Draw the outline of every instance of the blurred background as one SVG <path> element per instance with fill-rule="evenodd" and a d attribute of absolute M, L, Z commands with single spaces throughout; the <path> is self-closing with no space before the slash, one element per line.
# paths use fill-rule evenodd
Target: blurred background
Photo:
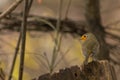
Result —
<path fill-rule="evenodd" d="M 53 51 L 57 45 L 55 43 L 56 36 L 55 35 L 55 31 L 51 25 L 55 26 L 56 27 L 57 20 L 59 16 L 60 12 L 61 14 L 61 24 L 60 29 L 59 36 L 57 39 L 59 44 L 58 46 L 59 50 L 55 53 L 57 54 L 55 58 L 54 59 L 55 61 L 53 69 L 53 72 L 55 72 L 66 67 L 70 67 L 71 66 L 76 65 L 80 66 L 83 63 L 84 57 L 81 51 L 81 47 L 80 43 L 78 39 L 79 39 L 81 35 L 87 32 L 92 32 L 96 36 L 99 41 L 101 46 L 100 49 L 100 53 L 98 57 L 99 60 L 107 59 L 110 63 L 110 64 L 114 66 L 118 80 L 119 80 L 120 76 L 120 14 L 120 0 L 86 0 L 88 1 L 82 0 L 63 0 L 62 4 L 61 11 L 59 10 L 60 4 L 60 0 L 33 0 L 33 1 L 28 18 L 27 30 L 26 39 L 25 63 L 24 68 L 24 80 L 28 80 L 39 77 L 41 75 L 50 72 L 53 56 Z M 0 20 L 0 67 L 2 70 L 1 74 L 5 74 L 5 77 L 8 77 L 10 72 L 17 44 L 19 39 L 22 16 L 21 15 L 23 11 L 23 1 L 12 13 L 8 14 L 5 18 L 1 19 Z M 4 12 L 7 9 L 14 3 L 18 0 L 1 0 L 0 3 L 0 13 Z M 12 80 L 18 80 L 19 67 L 20 55 L 20 49 L 18 53 L 12 78 L 14 79 Z"/>

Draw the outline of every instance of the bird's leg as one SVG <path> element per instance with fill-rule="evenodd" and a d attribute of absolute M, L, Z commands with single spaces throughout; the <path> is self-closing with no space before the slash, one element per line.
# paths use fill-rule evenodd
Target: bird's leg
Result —
<path fill-rule="evenodd" d="M 94 52 L 91 56 L 92 57 L 92 61 L 93 61 L 97 62 L 98 61 L 97 56 Z"/>
<path fill-rule="evenodd" d="M 93 61 L 98 61 L 97 57 L 94 55 L 92 57 Z"/>
<path fill-rule="evenodd" d="M 88 63 L 89 55 L 87 55 L 86 54 L 85 59 L 83 63 L 83 65 L 89 64 Z"/>
<path fill-rule="evenodd" d="M 90 49 L 86 55 L 85 54 L 85 59 L 83 63 L 84 65 L 88 64 L 89 57 L 91 56 L 91 51 Z"/>

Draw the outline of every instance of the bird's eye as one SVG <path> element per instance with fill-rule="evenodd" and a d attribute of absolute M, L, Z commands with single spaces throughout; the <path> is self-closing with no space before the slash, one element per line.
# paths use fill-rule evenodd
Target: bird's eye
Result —
<path fill-rule="evenodd" d="M 82 37 L 86 38 L 88 36 L 85 35 Z"/>

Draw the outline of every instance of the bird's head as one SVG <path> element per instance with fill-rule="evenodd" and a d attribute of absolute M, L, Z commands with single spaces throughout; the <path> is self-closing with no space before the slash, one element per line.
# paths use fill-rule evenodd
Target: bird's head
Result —
<path fill-rule="evenodd" d="M 82 42 L 95 39 L 95 38 L 94 34 L 90 33 L 85 33 L 87 34 L 83 34 L 80 38 L 80 42 L 81 40 Z"/>

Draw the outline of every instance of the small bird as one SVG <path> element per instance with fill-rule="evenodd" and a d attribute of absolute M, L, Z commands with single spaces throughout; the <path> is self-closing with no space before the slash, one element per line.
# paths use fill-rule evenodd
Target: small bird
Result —
<path fill-rule="evenodd" d="M 94 60 L 97 60 L 96 57 L 99 52 L 99 46 L 100 46 L 98 41 L 94 35 L 95 34 L 90 33 L 86 33 L 82 35 L 80 39 L 81 46 L 82 48 L 82 52 L 85 57 L 85 59 L 83 63 L 84 65 L 88 64 L 89 57 L 90 57 Z"/>

